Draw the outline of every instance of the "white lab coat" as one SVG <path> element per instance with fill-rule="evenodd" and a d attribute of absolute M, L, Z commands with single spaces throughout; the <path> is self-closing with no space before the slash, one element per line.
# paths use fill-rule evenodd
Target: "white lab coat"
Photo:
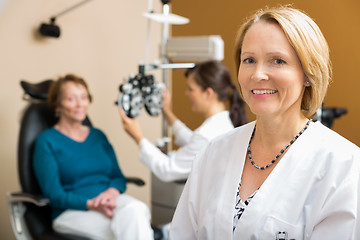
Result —
<path fill-rule="evenodd" d="M 139 144 L 140 148 L 139 158 L 160 180 L 167 181 L 182 180 L 187 178 L 190 172 L 195 155 L 205 148 L 209 141 L 220 135 L 233 129 L 234 127 L 229 116 L 229 111 L 223 111 L 216 114 L 205 120 L 200 127 L 193 131 L 186 127 L 182 122 L 178 121 L 173 126 L 175 138 L 175 144 L 181 147 L 177 150 L 171 152 L 167 155 L 163 153 L 155 146 L 146 139 L 142 139 Z"/>
<path fill-rule="evenodd" d="M 360 187 L 359 183 L 360 171 L 360 151 L 358 147 L 318 122 L 311 123 L 309 127 L 286 152 L 250 202 L 239 220 L 234 234 L 232 229 L 236 194 L 241 177 L 248 144 L 255 122 L 251 122 L 230 132 L 211 142 L 205 150 L 194 161 L 193 169 L 189 177 L 177 207 L 171 227 L 170 234 L 170 240 L 208 239 L 273 240 L 278 231 L 287 232 L 289 239 L 336 240 L 342 239 L 351 240 L 360 239 Z"/>

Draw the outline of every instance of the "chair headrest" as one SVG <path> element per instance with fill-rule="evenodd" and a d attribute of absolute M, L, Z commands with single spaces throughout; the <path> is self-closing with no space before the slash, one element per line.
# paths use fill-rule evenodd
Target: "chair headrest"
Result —
<path fill-rule="evenodd" d="M 20 83 L 25 93 L 35 99 L 39 99 L 44 100 L 48 98 L 48 91 L 53 81 L 53 80 L 48 79 L 50 80 L 45 80 L 41 82 L 37 83 L 30 83 L 26 81 L 22 80 Z"/>

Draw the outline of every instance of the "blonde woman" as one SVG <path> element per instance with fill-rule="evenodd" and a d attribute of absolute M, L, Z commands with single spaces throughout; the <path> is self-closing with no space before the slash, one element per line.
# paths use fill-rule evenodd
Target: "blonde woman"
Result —
<path fill-rule="evenodd" d="M 312 122 L 311 117 L 323 101 L 331 76 L 331 68 L 328 45 L 319 28 L 312 19 L 301 11 L 288 7 L 277 7 L 260 10 L 248 19 L 239 30 L 235 51 L 235 56 L 238 69 L 238 80 L 243 98 L 251 110 L 256 116 L 256 120 L 232 131 L 211 142 L 206 149 L 197 158 L 176 210 L 171 228 L 170 236 L 172 240 L 201 239 L 311 239 L 315 240 L 360 239 L 360 191 L 359 187 L 360 169 L 360 151 L 358 147 L 318 122 Z"/>

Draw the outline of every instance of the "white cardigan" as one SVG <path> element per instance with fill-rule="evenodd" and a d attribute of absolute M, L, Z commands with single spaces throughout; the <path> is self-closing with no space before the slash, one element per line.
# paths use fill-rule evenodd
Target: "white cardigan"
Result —
<path fill-rule="evenodd" d="M 139 158 L 160 180 L 167 181 L 182 180 L 187 178 L 191 170 L 195 155 L 205 148 L 209 141 L 220 135 L 233 129 L 234 127 L 230 119 L 228 111 L 223 111 L 216 114 L 205 120 L 200 127 L 193 131 L 186 127 L 183 123 L 178 120 L 173 125 L 173 130 L 175 137 L 175 144 L 182 146 L 177 150 L 171 152 L 167 155 L 163 153 L 155 146 L 146 139 L 142 139 L 139 144 L 140 148 Z"/>

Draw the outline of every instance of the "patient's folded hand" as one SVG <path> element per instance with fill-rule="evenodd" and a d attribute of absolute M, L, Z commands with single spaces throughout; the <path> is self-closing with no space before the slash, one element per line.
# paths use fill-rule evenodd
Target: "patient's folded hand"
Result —
<path fill-rule="evenodd" d="M 111 218 L 113 215 L 113 210 L 116 206 L 116 200 L 117 196 L 121 193 L 116 189 L 114 188 L 110 188 L 100 194 L 96 197 L 87 201 L 87 208 L 93 210 L 98 211 L 106 215 L 106 216 Z"/>
<path fill-rule="evenodd" d="M 87 201 L 87 207 L 90 211 L 91 210 L 97 211 L 102 213 L 106 216 L 110 218 L 114 217 L 113 216 L 113 208 L 105 205 L 100 204 L 100 205 L 95 206 L 94 201 L 95 203 L 94 199 L 91 199 Z"/>

